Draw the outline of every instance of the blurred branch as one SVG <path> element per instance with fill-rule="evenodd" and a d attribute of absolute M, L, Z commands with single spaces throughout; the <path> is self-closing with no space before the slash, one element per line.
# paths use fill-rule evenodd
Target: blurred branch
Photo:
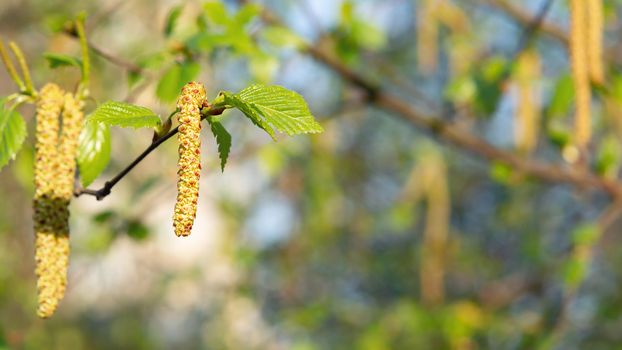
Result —
<path fill-rule="evenodd" d="M 90 195 L 96 197 L 97 200 L 101 200 L 110 194 L 113 187 L 148 155 L 162 144 L 173 136 L 178 133 L 178 127 L 175 127 L 165 135 L 155 140 L 133 161 L 119 173 L 110 180 L 105 182 L 104 186 L 101 188 L 96 190 L 92 189 L 86 189 L 79 187 L 75 189 L 74 196 L 78 197 L 82 195 Z M 223 107 L 219 107 L 217 108 L 207 108 L 202 111 L 202 119 L 204 119 L 208 116 L 220 115 L 226 109 Z"/>
<path fill-rule="evenodd" d="M 145 69 L 129 61 L 109 53 L 90 41 L 86 41 L 88 48 L 92 50 L 96 54 L 113 64 L 125 69 L 129 72 L 143 74 Z M 64 33 L 75 38 L 78 38 L 78 33 L 75 27 L 66 28 Z"/>
<path fill-rule="evenodd" d="M 385 110 L 390 112 L 439 139 L 453 145 L 466 152 L 476 155 L 489 161 L 499 162 L 511 167 L 515 171 L 534 177 L 546 182 L 570 184 L 581 189 L 597 189 L 603 191 L 616 198 L 622 198 L 622 186 L 617 182 L 599 176 L 586 170 L 569 168 L 562 164 L 555 164 L 534 160 L 526 159 L 515 154 L 498 148 L 453 123 L 443 120 L 437 116 L 426 115 L 406 101 L 389 93 L 357 72 L 342 63 L 335 56 L 321 48 L 314 46 L 308 45 L 301 50 L 306 53 L 338 74 L 341 78 L 364 91 L 367 95 L 369 102 Z M 282 25 L 281 20 L 268 10 L 264 10 L 262 16 L 265 21 L 273 24 Z M 240 0 L 245 3 L 249 0 Z"/>
<path fill-rule="evenodd" d="M 522 25 L 528 27 L 534 23 L 534 16 L 519 6 L 507 0 L 484 0 L 485 3 L 502 11 L 513 18 Z M 558 40 L 567 46 L 569 44 L 569 40 L 566 31 L 557 25 L 543 20 L 539 25 L 540 31 Z"/>
<path fill-rule="evenodd" d="M 526 24 L 522 32 L 520 37 L 517 52 L 516 50 L 514 59 L 519 56 L 521 52 L 525 50 L 532 39 L 539 31 L 543 31 L 544 20 L 550 9 L 553 3 L 553 0 L 545 0 L 545 1 L 535 17 L 532 18 L 531 21 Z"/>

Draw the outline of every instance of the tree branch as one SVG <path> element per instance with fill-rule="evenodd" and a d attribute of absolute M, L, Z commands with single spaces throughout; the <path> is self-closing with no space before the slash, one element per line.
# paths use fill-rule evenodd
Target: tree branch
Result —
<path fill-rule="evenodd" d="M 508 0 L 485 0 L 484 2 L 491 6 L 501 10 L 513 18 L 522 25 L 527 27 L 534 23 L 534 16 Z M 568 35 L 564 29 L 552 23 L 543 20 L 539 25 L 539 30 L 544 33 L 554 38 L 567 46 L 569 43 Z"/>
<path fill-rule="evenodd" d="M 334 56 L 318 47 L 308 45 L 302 50 L 338 74 L 341 78 L 366 92 L 371 103 L 389 112 L 423 130 L 443 141 L 451 144 L 466 152 L 476 155 L 489 161 L 494 161 L 502 163 L 519 172 L 547 182 L 568 184 L 581 189 L 598 189 L 615 198 L 622 198 L 622 187 L 618 182 L 601 177 L 586 170 L 574 169 L 562 164 L 558 165 L 524 158 L 505 150 L 500 149 L 454 124 L 437 117 L 425 115 L 405 101 L 398 97 L 391 94 L 342 63 Z M 266 22 L 277 25 L 282 25 L 281 21 L 266 9 L 262 17 Z M 530 16 L 530 21 L 534 19 Z"/>
<path fill-rule="evenodd" d="M 178 127 L 175 127 L 165 135 L 155 140 L 135 159 L 115 176 L 104 184 L 102 188 L 96 190 L 92 189 L 76 188 L 73 196 L 78 197 L 82 195 L 90 195 L 96 197 L 97 200 L 101 200 L 110 194 L 113 187 L 137 165 L 144 159 L 154 150 L 173 136 L 178 133 Z M 225 109 L 224 107 L 218 107 L 216 108 L 207 108 L 202 110 L 202 120 L 210 116 L 219 115 L 223 113 Z"/>

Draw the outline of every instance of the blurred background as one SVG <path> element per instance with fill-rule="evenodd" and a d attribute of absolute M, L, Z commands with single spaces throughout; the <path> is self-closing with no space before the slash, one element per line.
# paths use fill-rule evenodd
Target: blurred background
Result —
<path fill-rule="evenodd" d="M 82 195 L 71 204 L 71 252 L 68 293 L 51 320 L 37 320 L 32 218 L 33 107 L 20 109 L 29 124 L 27 144 L 18 157 L 0 172 L 0 349 L 607 349 L 618 349 L 622 341 L 622 251 L 615 219 L 602 229 L 602 216 L 610 201 L 604 193 L 531 179 L 506 166 L 484 160 L 430 137 L 402 118 L 368 103 L 363 93 L 299 48 L 303 39 L 427 114 L 453 122 L 497 147 L 524 157 L 562 164 L 574 158 L 568 142 L 574 108 L 567 50 L 568 12 L 566 1 L 553 1 L 544 20 L 532 33 L 527 27 L 548 4 L 547 0 L 267 0 L 262 2 L 133 0 L 117 1 L 3 0 L 0 4 L 0 35 L 19 43 L 26 52 L 38 88 L 52 80 L 71 90 L 80 77 L 74 68 L 51 69 L 43 56 L 44 51 L 79 55 L 77 40 L 62 33 L 64 23 L 85 10 L 88 35 L 94 47 L 91 93 L 96 101 L 123 100 L 149 107 L 165 118 L 172 110 L 181 84 L 194 79 L 205 83 L 211 99 L 221 90 L 237 91 L 254 82 L 281 85 L 301 93 L 326 132 L 272 141 L 236 111 L 227 112 L 223 122 L 233 136 L 232 152 L 225 171 L 221 174 L 215 141 L 206 131 L 203 136 L 203 168 L 198 215 L 192 235 L 184 240 L 173 236 L 172 213 L 176 196 L 177 143 L 172 139 L 150 155 L 102 201 Z M 591 148 L 594 172 L 614 179 L 618 174 L 620 158 L 622 79 L 619 68 L 620 0 L 605 0 L 608 89 L 597 90 L 593 105 L 595 133 Z M 113 128 L 111 163 L 91 187 L 96 189 L 136 157 L 151 141 L 152 131 Z M 0 70 L 0 97 L 17 91 L 5 71 Z M 275 27 L 262 20 L 262 8 L 281 18 L 286 27 Z"/>

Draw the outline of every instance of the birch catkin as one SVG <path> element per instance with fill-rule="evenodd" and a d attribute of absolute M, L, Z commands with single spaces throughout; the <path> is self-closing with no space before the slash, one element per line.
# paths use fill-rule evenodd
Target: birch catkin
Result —
<path fill-rule="evenodd" d="M 587 10 L 585 0 L 570 0 L 570 11 L 571 19 L 570 42 L 571 68 L 574 84 L 576 106 L 575 107 L 575 125 L 574 132 L 576 144 L 579 148 L 584 148 L 587 144 L 591 136 L 591 117 L 590 112 L 591 94 L 589 78 L 588 51 L 587 21 L 586 14 Z"/>
<path fill-rule="evenodd" d="M 417 8 L 417 19 L 419 27 L 417 31 L 417 47 L 418 63 L 421 71 L 426 73 L 433 71 L 437 68 L 438 54 L 438 37 L 439 33 L 438 22 L 436 11 L 437 2 L 433 0 L 424 0 L 421 5 Z"/>
<path fill-rule="evenodd" d="M 59 166 L 58 157 L 58 148 L 59 118 L 63 102 L 63 92 L 59 87 L 53 84 L 48 84 L 41 89 L 37 102 L 36 135 L 34 177 L 35 187 L 34 208 L 35 252 L 38 298 L 38 317 L 47 318 L 53 314 L 59 302 L 64 295 L 67 279 L 66 273 L 68 264 L 69 247 L 68 232 L 65 227 L 68 214 L 66 203 L 58 197 L 55 191 L 57 174 Z"/>
<path fill-rule="evenodd" d="M 518 100 L 516 109 L 514 130 L 515 132 L 515 141 L 517 149 L 526 154 L 531 153 L 535 148 L 537 144 L 537 138 L 539 130 L 539 110 L 536 84 L 540 71 L 540 64 L 538 55 L 535 50 L 527 50 L 518 56 L 517 69 L 515 75 L 515 79 L 518 92 Z"/>
<path fill-rule="evenodd" d="M 178 194 L 173 217 L 173 223 L 176 236 L 189 236 L 196 214 L 198 198 L 200 171 L 201 167 L 200 160 L 200 152 L 201 108 L 206 99 L 206 91 L 201 83 L 191 82 L 185 85 L 177 102 L 179 126 L 178 137 L 179 141 L 178 182 Z"/>
<path fill-rule="evenodd" d="M 589 65 L 589 76 L 594 83 L 603 84 L 605 79 L 604 77 L 603 58 L 603 40 L 604 22 L 603 5 L 602 0 L 585 0 L 586 4 L 587 22 L 587 32 L 588 48 L 587 52 Z"/>

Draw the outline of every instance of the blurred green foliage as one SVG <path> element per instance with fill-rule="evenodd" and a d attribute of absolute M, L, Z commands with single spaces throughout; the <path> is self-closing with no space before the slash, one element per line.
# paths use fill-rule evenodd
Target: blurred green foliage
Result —
<path fill-rule="evenodd" d="M 31 210 L 33 149 L 27 143 L 19 157 L 0 173 L 0 349 L 523 349 L 615 349 L 622 342 L 619 327 L 622 316 L 622 252 L 616 223 L 603 233 L 597 222 L 609 199 L 602 196 L 528 178 L 509 166 L 473 160 L 461 150 L 428 141 L 426 135 L 360 100 L 360 95 L 324 66 L 298 51 L 306 42 L 331 52 L 336 58 L 416 105 L 442 107 L 444 114 L 501 148 L 512 149 L 513 117 L 517 102 L 507 73 L 523 27 L 484 1 L 450 1 L 453 15 L 468 20 L 459 32 L 439 16 L 437 70 L 422 72 L 417 61 L 417 10 L 425 1 L 335 1 L 274 0 L 248 4 L 231 1 L 162 2 L 158 1 L 37 1 L 0 3 L 0 34 L 25 46 L 37 82 L 54 80 L 71 89 L 75 83 L 78 48 L 75 40 L 61 33 L 66 21 L 85 9 L 90 37 L 95 44 L 139 66 L 139 70 L 114 65 L 95 54 L 92 71 L 93 98 L 100 101 L 130 99 L 162 116 L 171 113 L 180 87 L 189 80 L 205 81 L 211 97 L 226 89 L 236 91 L 255 82 L 281 84 L 302 94 L 326 131 L 322 134 L 274 141 L 230 113 L 213 121 L 235 135 L 227 169 L 221 174 L 216 142 L 206 137 L 198 221 L 190 239 L 173 238 L 171 219 L 175 193 L 176 144 L 168 142 L 137 167 L 103 202 L 81 197 L 72 204 L 72 250 L 69 289 L 57 315 L 46 321 L 36 319 Z M 573 91 L 564 44 L 541 34 L 533 41 L 545 68 L 539 80 L 541 121 L 536 158 L 562 162 L 570 137 Z M 425 236 L 430 201 L 425 199 L 420 165 L 432 153 L 446 166 L 450 215 L 446 242 L 441 248 L 444 272 L 442 301 L 433 305 L 422 300 Z M 594 171 L 616 179 L 620 165 L 622 82 L 613 56 L 609 87 L 597 90 L 595 109 Z M 151 131 L 115 130 L 92 147 L 111 147 L 111 163 L 93 185 L 95 189 L 127 164 L 151 142 Z M 610 39 L 619 36 L 618 1 L 607 1 Z M 547 19 L 563 26 L 568 12 L 563 2 L 556 3 Z M 260 16 L 264 6 L 285 19 L 284 26 L 265 23 Z M 11 94 L 10 78 L 1 72 L 0 96 Z M 541 1 L 512 2 L 532 11 Z M 32 132 L 32 109 L 20 108 Z"/>

